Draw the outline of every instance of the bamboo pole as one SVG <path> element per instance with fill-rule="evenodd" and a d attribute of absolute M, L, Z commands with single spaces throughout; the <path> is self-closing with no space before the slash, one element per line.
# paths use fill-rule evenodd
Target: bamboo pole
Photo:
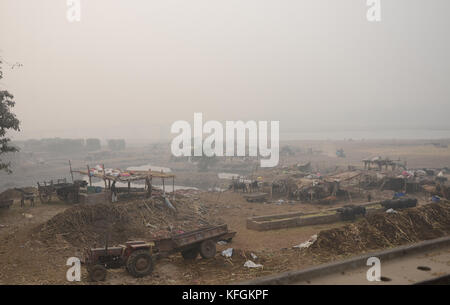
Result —
<path fill-rule="evenodd" d="M 105 170 L 105 166 L 106 165 L 102 164 L 103 171 L 103 175 L 104 179 L 103 178 L 105 186 L 105 192 L 107 188 L 106 175 Z"/>
<path fill-rule="evenodd" d="M 163 188 L 163 195 L 165 198 L 165 180 L 166 179 L 162 178 Z"/>
<path fill-rule="evenodd" d="M 149 186 L 150 190 L 149 195 L 151 199 L 152 193 L 152 175 L 150 175 L 150 182 Z"/>
<path fill-rule="evenodd" d="M 71 163 L 71 162 L 69 159 L 69 164 L 70 172 L 72 180 L 72 184 L 74 182 L 73 173 Z"/>
<path fill-rule="evenodd" d="M 163 184 L 163 195 L 165 198 L 165 180 L 163 176 L 162 180 Z M 161 168 L 161 174 L 165 173 L 164 172 Z"/>
<path fill-rule="evenodd" d="M 88 176 L 89 180 L 89 185 L 92 186 L 92 179 L 91 178 L 89 165 L 87 165 Z"/>

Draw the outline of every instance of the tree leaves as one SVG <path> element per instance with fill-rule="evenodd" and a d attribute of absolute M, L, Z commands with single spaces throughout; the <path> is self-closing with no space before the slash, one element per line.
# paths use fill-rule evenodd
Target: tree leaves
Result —
<path fill-rule="evenodd" d="M 13 152 L 17 152 L 18 150 L 15 146 L 9 146 L 11 139 L 6 136 L 7 131 L 11 130 L 20 131 L 20 122 L 12 111 L 12 109 L 15 105 L 14 96 L 4 89 L 3 91 L 0 91 L 0 155 Z M 4 170 L 9 173 L 11 173 L 10 166 L 10 162 L 3 162 L 0 158 L 0 171 Z M 1 68 L 2 61 L 0 59 L 0 78 L 1 80 L 3 75 Z"/>

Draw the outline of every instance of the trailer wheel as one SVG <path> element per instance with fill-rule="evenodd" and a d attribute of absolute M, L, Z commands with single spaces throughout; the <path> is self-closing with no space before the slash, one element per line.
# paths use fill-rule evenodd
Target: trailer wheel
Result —
<path fill-rule="evenodd" d="M 185 260 L 192 260 L 198 257 L 199 251 L 198 247 L 193 247 L 195 248 L 188 249 L 181 252 L 182 256 Z"/>
<path fill-rule="evenodd" d="M 89 268 L 88 267 L 88 272 L 90 280 L 96 282 L 100 281 L 104 281 L 106 278 L 107 271 L 105 267 L 101 265 L 95 265 Z"/>
<path fill-rule="evenodd" d="M 132 276 L 137 277 L 141 277 L 145 276 L 149 274 L 153 271 L 153 262 L 151 254 L 148 250 L 137 250 L 131 254 L 127 260 L 126 265 L 126 269 Z"/>
<path fill-rule="evenodd" d="M 200 253 L 202 257 L 202 258 L 206 259 L 214 257 L 216 253 L 216 243 L 212 240 L 205 240 L 207 241 L 203 241 L 200 245 Z"/>

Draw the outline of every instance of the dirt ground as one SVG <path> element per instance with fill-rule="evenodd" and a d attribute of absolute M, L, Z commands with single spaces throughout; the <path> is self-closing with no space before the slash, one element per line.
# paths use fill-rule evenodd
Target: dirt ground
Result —
<path fill-rule="evenodd" d="M 295 211 L 300 207 L 254 204 L 248 203 L 241 198 L 240 194 L 199 193 L 194 196 L 193 200 L 209 206 L 207 218 L 227 223 L 230 229 L 239 232 L 230 245 L 218 245 L 218 252 L 233 246 L 234 252 L 232 259 L 226 259 L 218 254 L 214 259 L 208 260 L 198 259 L 194 262 L 187 262 L 179 254 L 168 257 L 157 262 L 153 275 L 142 279 L 136 279 L 128 275 L 124 269 L 109 270 L 107 284 L 134 284 L 208 284 L 238 281 L 277 272 L 289 270 L 292 264 L 282 259 L 278 252 L 287 250 L 306 239 L 317 231 L 328 227 L 323 226 L 266 232 L 251 231 L 245 228 L 246 217 L 263 213 L 277 213 L 281 211 Z M 65 275 L 67 268 L 65 264 L 68 257 L 81 257 L 83 250 L 82 244 L 68 242 L 63 234 L 56 234 L 54 239 L 42 238 L 42 228 L 52 217 L 59 218 L 67 209 L 74 209 L 71 205 L 61 203 L 43 204 L 37 203 L 35 207 L 21 208 L 17 201 L 10 210 L 2 210 L 0 214 L 0 262 L 0 284 L 66 284 Z M 251 259 L 251 252 L 259 257 L 254 262 L 263 264 L 265 268 L 255 270 L 244 268 L 243 265 L 247 259 Z M 84 267 L 82 284 L 88 283 Z M 26 218 L 29 213 L 33 218 Z"/>
<path fill-rule="evenodd" d="M 247 203 L 239 193 L 223 192 L 192 191 L 177 201 L 177 208 L 181 211 L 180 216 L 174 216 L 159 207 L 158 202 L 148 202 L 152 211 L 148 210 L 142 202 L 119 203 L 118 211 L 108 211 L 109 215 L 116 223 L 124 209 L 132 215 L 125 222 L 113 227 L 112 243 L 125 242 L 127 238 L 149 239 L 156 236 L 163 236 L 169 232 L 185 231 L 209 223 L 227 223 L 230 230 L 238 232 L 230 244 L 218 245 L 216 258 L 206 260 L 185 261 L 179 253 L 157 261 L 154 272 L 151 276 L 139 279 L 132 278 L 124 269 L 109 270 L 107 280 L 103 284 L 220 284 L 237 282 L 261 276 L 307 267 L 341 257 L 347 257 L 380 247 L 388 247 L 392 245 L 376 244 L 373 248 L 362 247 L 319 257 L 313 253 L 291 248 L 306 241 L 313 235 L 325 232 L 322 236 L 333 236 L 349 230 L 350 222 L 275 230 L 260 232 L 246 229 L 247 217 L 294 212 L 314 212 L 349 204 L 345 201 L 326 206 L 308 203 Z M 79 208 L 60 202 L 41 204 L 38 199 L 35 207 L 21 208 L 18 199 L 10 209 L 0 209 L 0 284 L 71 284 L 66 281 L 67 259 L 71 257 L 81 257 L 85 247 L 101 244 L 105 236 L 99 228 L 105 229 L 108 222 L 100 218 L 96 223 L 89 220 L 99 213 L 92 211 L 88 213 Z M 293 156 L 281 156 L 280 166 L 310 161 L 314 171 L 338 167 L 345 168 L 350 165 L 361 166 L 362 159 L 378 155 L 408 161 L 408 167 L 450 167 L 450 148 L 435 148 L 423 141 L 301 141 L 286 143 L 303 151 Z M 177 175 L 177 185 L 204 187 L 219 186 L 217 172 L 248 174 L 239 164 L 222 163 L 220 168 L 213 168 L 205 172 L 199 172 L 192 163 L 170 161 L 165 150 L 136 149 L 105 160 L 90 160 L 90 165 L 99 162 L 118 167 L 135 166 L 150 163 L 170 167 Z M 22 162 L 13 175 L 4 180 L 0 175 L 2 189 L 23 185 L 33 185 L 36 176 L 45 178 L 67 176 L 67 160 L 50 156 L 43 164 Z M 392 198 L 393 191 L 372 192 L 372 200 Z M 234 249 L 232 259 L 222 257 L 219 252 L 230 247 Z M 251 269 L 243 266 L 249 258 L 264 267 Z M 428 195 L 418 193 L 419 207 L 429 202 Z M 335 151 L 343 147 L 348 158 L 336 158 Z M 81 284 L 90 284 L 83 266 Z M 81 156 L 71 164 L 85 165 L 87 161 Z M 308 154 L 304 152 L 308 148 L 322 152 L 318 154 Z M 353 203 L 365 202 L 365 197 L 353 198 Z M 421 236 L 410 240 L 415 241 L 426 237 Z M 317 245 L 326 245 L 325 239 Z M 252 254 L 258 256 L 254 260 Z"/>
<path fill-rule="evenodd" d="M 194 225 L 199 219 L 213 223 L 227 223 L 230 229 L 238 233 L 230 244 L 218 245 L 216 258 L 206 260 L 198 258 L 194 261 L 185 261 L 179 253 L 157 261 L 154 272 L 151 276 L 139 279 L 132 278 L 123 268 L 108 271 L 107 280 L 100 284 L 219 284 L 235 282 L 262 276 L 310 266 L 322 262 L 314 255 L 292 248 L 322 231 L 340 228 L 349 224 L 345 222 L 334 224 L 294 228 L 259 232 L 246 229 L 246 219 L 251 216 L 300 211 L 317 211 L 328 207 L 309 204 L 267 204 L 246 202 L 239 193 L 226 192 L 220 193 L 197 192 L 186 196 L 177 206 L 184 204 L 187 209 L 201 210 L 201 218 L 189 218 L 192 223 L 187 223 L 185 219 L 166 217 L 166 221 L 174 224 L 174 231 L 180 223 Z M 87 236 L 85 243 L 76 235 L 72 235 L 75 239 L 63 232 L 55 232 L 51 238 L 43 233 L 49 231 L 45 229 L 64 215 L 79 208 L 59 202 L 47 204 L 38 203 L 32 208 L 28 206 L 22 209 L 17 201 L 10 210 L 0 210 L 0 284 L 70 284 L 65 277 L 67 269 L 66 260 L 70 257 L 81 257 L 85 247 L 90 245 L 95 239 L 93 233 L 80 231 Z M 152 232 L 151 226 L 148 232 L 142 233 L 131 230 L 136 238 L 149 238 L 162 232 Z M 248 259 L 263 265 L 263 268 L 250 269 L 243 266 Z M 219 253 L 230 246 L 234 249 L 232 258 L 225 258 Z M 82 284 L 94 284 L 88 281 L 86 269 L 82 267 Z M 126 235 L 116 235 L 117 239 L 126 239 Z M 151 220 L 150 215 L 144 216 L 146 220 Z M 185 209 L 183 216 L 190 213 Z M 256 259 L 252 259 L 252 254 L 257 255 Z M 98 236 L 97 241 L 101 241 L 102 236 Z M 161 210 L 161 215 L 168 212 Z M 349 256 L 354 253 L 345 253 Z M 126 206 L 126 203 L 118 203 Z"/>

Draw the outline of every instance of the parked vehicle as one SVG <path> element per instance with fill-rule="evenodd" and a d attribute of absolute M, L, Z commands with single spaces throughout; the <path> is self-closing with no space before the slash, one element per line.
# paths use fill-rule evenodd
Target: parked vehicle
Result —
<path fill-rule="evenodd" d="M 70 203 L 79 203 L 79 193 L 80 187 L 83 187 L 87 185 L 87 182 L 83 180 L 76 180 L 72 183 L 68 183 L 65 178 L 63 179 L 58 179 L 55 183 L 52 179 L 51 181 L 38 182 L 38 195 L 41 202 L 42 203 L 51 201 L 53 195 L 55 195 L 62 201 Z"/>
<path fill-rule="evenodd" d="M 0 208 L 8 208 L 8 210 L 13 203 L 15 201 L 12 199 L 10 200 L 0 200 Z"/>
<path fill-rule="evenodd" d="M 180 251 L 184 259 L 195 259 L 200 254 L 202 258 L 206 259 L 214 257 L 216 253 L 216 243 L 222 240 L 230 242 L 237 232 L 232 232 L 228 231 L 227 224 L 223 225 L 206 227 L 192 231 L 175 235 L 172 237 L 152 240 L 147 242 L 143 241 L 129 241 L 122 245 L 114 247 L 108 247 L 107 242 L 105 247 L 88 249 L 85 254 L 84 262 L 87 268 L 89 276 L 92 281 L 102 281 L 106 279 L 107 269 L 125 266 L 127 271 L 134 277 L 142 277 L 151 274 L 153 269 L 155 260 Z"/>

